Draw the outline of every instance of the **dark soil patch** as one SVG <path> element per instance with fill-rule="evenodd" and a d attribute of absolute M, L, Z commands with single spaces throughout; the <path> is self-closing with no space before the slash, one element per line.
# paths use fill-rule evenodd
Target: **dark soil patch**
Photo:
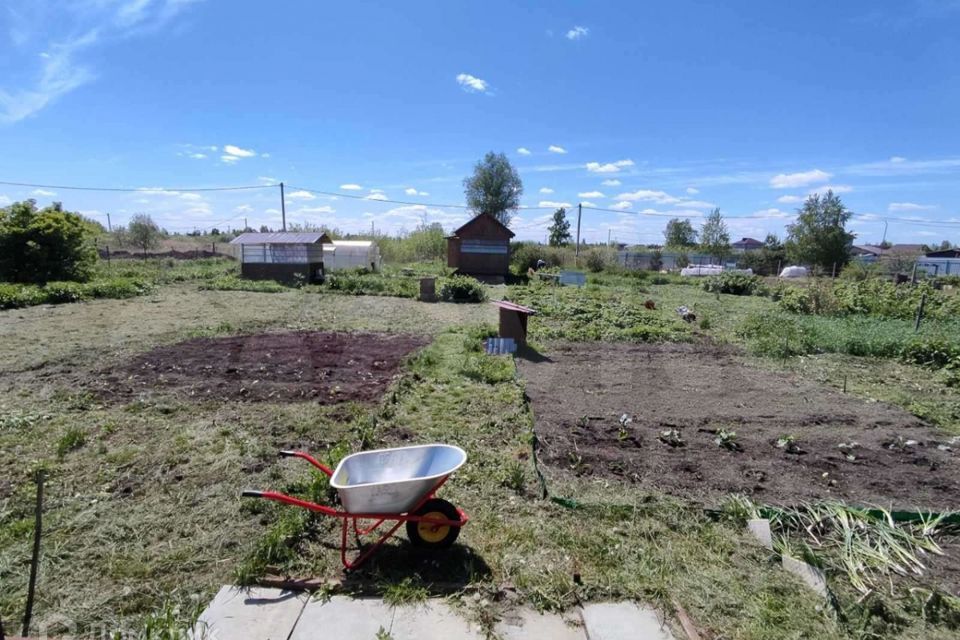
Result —
<path fill-rule="evenodd" d="M 329 404 L 351 401 L 368 402 L 379 398 L 396 375 L 405 357 L 430 341 L 427 337 L 399 334 L 325 332 L 290 332 L 216 338 L 199 338 L 155 349 L 117 367 L 102 372 L 94 385 L 102 396 L 125 400 L 142 394 L 160 391 L 188 399 L 260 402 L 267 401 L 309 400 Z"/>
<path fill-rule="evenodd" d="M 750 367 L 735 350 L 697 345 L 636 345 L 591 343 L 558 345 L 549 352 L 550 361 L 519 361 L 534 411 L 543 461 L 574 473 L 620 479 L 712 505 L 729 493 L 744 493 L 761 503 L 787 505 L 810 500 L 839 499 L 850 503 L 941 510 L 960 507 L 960 444 L 953 444 L 955 451 L 938 449 L 950 439 L 904 411 L 878 402 L 868 402 L 792 377 Z M 719 446 L 715 441 L 720 430 L 735 431 L 738 451 Z M 802 453 L 791 453 L 777 446 L 778 440 L 791 434 Z M 621 426 L 624 413 L 632 420 Z"/>

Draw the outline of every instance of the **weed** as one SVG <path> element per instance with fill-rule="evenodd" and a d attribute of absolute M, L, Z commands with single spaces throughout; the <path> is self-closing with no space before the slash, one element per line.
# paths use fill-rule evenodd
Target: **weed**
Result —
<path fill-rule="evenodd" d="M 686 445 L 679 430 L 675 429 L 668 429 L 660 432 L 658 439 L 662 442 L 674 448 L 681 447 Z"/>
<path fill-rule="evenodd" d="M 512 490 L 518 494 L 523 494 L 525 488 L 526 476 L 524 467 L 520 461 L 511 461 L 508 465 L 505 476 L 502 482 L 503 486 Z"/>
<path fill-rule="evenodd" d="M 731 451 L 739 451 L 743 449 L 737 441 L 737 435 L 735 431 L 729 431 L 725 429 L 720 429 L 717 433 L 714 441 L 719 447 L 727 449 Z"/>
<path fill-rule="evenodd" d="M 86 442 L 86 436 L 84 431 L 78 427 L 69 427 L 57 442 L 57 456 L 63 458 L 66 454 L 82 447 Z"/>
<path fill-rule="evenodd" d="M 804 452 L 797 441 L 796 437 L 792 435 L 786 435 L 779 438 L 776 442 L 776 447 L 782 449 L 791 454 L 802 454 Z"/>
<path fill-rule="evenodd" d="M 421 583 L 418 575 L 416 578 L 409 576 L 398 582 L 386 583 L 382 585 L 384 602 L 390 606 L 394 607 L 418 603 L 425 601 L 430 593 Z"/>

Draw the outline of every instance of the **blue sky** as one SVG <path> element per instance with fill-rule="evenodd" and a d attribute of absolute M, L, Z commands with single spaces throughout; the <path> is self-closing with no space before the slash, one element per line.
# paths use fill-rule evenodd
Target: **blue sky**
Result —
<path fill-rule="evenodd" d="M 960 242 L 960 21 L 960 1 L 651 2 L 258 2 L 215 0 L 6 0 L 0 8 L 0 181 L 44 184 L 144 188 L 136 192 L 98 192 L 0 185 L 0 205 L 16 199 L 58 200 L 97 219 L 123 223 L 136 212 L 146 212 L 170 230 L 267 224 L 278 227 L 280 198 L 276 187 L 212 193 L 193 188 L 286 183 L 288 221 L 325 224 L 349 231 L 413 229 L 421 220 L 442 222 L 448 229 L 466 219 L 466 211 L 433 204 L 463 204 L 462 180 L 487 150 L 505 151 L 518 168 L 525 185 L 524 208 L 512 224 L 520 238 L 544 238 L 552 206 L 582 202 L 615 212 L 584 211 L 583 230 L 586 239 L 657 243 L 669 215 L 698 216 L 719 205 L 735 237 L 781 234 L 805 194 L 833 187 L 854 212 L 858 242 L 879 241 L 888 220 L 887 238 L 899 242 Z M 297 187 L 361 197 L 320 196 Z"/>

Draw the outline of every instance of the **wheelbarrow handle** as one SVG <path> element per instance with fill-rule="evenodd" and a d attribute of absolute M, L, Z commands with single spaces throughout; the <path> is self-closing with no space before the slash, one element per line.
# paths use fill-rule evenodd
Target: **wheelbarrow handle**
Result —
<path fill-rule="evenodd" d="M 263 497 L 264 492 L 257 490 L 253 490 L 247 489 L 249 490 L 243 490 L 241 494 L 242 497 Z"/>
<path fill-rule="evenodd" d="M 305 460 L 331 478 L 334 471 L 305 452 L 290 450 L 281 450 L 278 454 L 282 457 L 297 457 Z"/>
<path fill-rule="evenodd" d="M 330 516 L 346 518 L 349 514 L 344 512 L 340 512 L 333 508 L 318 504 L 281 493 L 273 491 L 248 490 L 242 490 L 241 496 L 246 497 L 252 497 L 266 499 L 304 508 Z"/>

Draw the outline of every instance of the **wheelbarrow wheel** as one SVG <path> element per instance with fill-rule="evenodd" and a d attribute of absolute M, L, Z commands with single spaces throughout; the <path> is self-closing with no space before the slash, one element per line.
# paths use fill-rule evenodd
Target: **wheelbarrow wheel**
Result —
<path fill-rule="evenodd" d="M 442 525 L 437 525 L 427 522 L 407 521 L 406 526 L 407 534 L 410 541 L 414 546 L 437 548 L 449 548 L 459 536 L 460 526 Z M 432 498 L 419 508 L 414 515 L 430 518 L 460 521 L 460 514 L 454 505 L 442 499 Z"/>

